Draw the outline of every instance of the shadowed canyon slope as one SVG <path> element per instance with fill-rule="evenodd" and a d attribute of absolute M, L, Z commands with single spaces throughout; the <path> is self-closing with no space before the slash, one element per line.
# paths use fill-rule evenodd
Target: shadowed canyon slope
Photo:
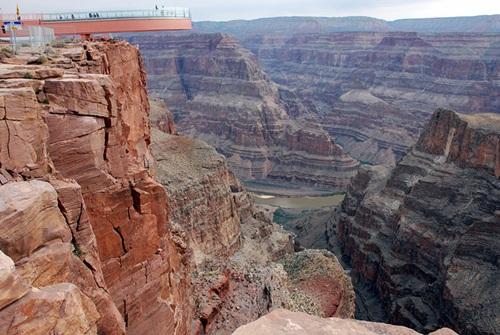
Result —
<path fill-rule="evenodd" d="M 203 139 L 215 147 L 228 158 L 229 166 L 241 179 L 268 178 L 307 183 L 330 188 L 344 189 L 357 168 L 357 162 L 347 155 L 333 142 L 328 134 L 318 123 L 315 115 L 309 113 L 300 103 L 294 94 L 275 85 L 260 68 L 253 55 L 239 46 L 235 40 L 227 35 L 219 34 L 149 34 L 129 37 L 130 42 L 139 44 L 144 55 L 150 83 L 149 90 L 156 96 L 166 101 L 174 115 L 179 132 L 189 136 Z"/>
<path fill-rule="evenodd" d="M 339 244 L 352 265 L 352 275 L 358 285 L 366 285 L 377 293 L 392 323 L 404 324 L 419 330 L 431 330 L 443 325 L 454 328 L 461 334 L 497 334 L 500 330 L 499 250 L 500 224 L 500 114 L 465 115 L 441 109 L 434 114 L 415 147 L 401 161 L 392 172 L 379 166 L 362 168 L 353 182 L 337 216 L 337 224 L 330 226 L 329 234 L 332 245 Z"/>

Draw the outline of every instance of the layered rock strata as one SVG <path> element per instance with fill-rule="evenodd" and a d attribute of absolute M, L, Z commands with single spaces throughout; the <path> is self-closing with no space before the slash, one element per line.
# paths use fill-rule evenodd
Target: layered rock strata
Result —
<path fill-rule="evenodd" d="M 223 32 L 237 36 L 249 36 L 259 34 L 267 34 L 271 32 L 281 34 L 290 34 L 290 32 L 299 32 L 305 34 L 312 34 L 342 32 L 379 32 L 400 31 L 426 33 L 453 33 L 457 32 L 468 33 L 500 33 L 500 15 L 495 15 L 470 16 L 437 18 L 405 19 L 390 21 L 364 16 L 326 17 L 299 16 L 289 17 L 272 17 L 249 20 L 217 21 L 207 21 L 193 22 L 193 28 L 196 32 L 211 33 Z"/>
<path fill-rule="evenodd" d="M 28 285 L 42 290 L 25 303 L 21 300 L 1 310 L 2 327 L 16 322 L 16 307 L 31 311 L 21 328 L 8 328 L 7 334 L 28 334 L 41 322 L 38 317 L 52 315 L 65 306 L 75 320 L 57 324 L 56 333 L 96 334 L 153 333 L 187 334 L 191 322 L 187 267 L 181 258 L 183 251 L 174 241 L 168 217 L 166 194 L 162 186 L 152 178 L 147 93 L 145 89 L 145 75 L 138 50 L 125 43 L 110 42 L 68 46 L 51 51 L 45 65 L 25 65 L 38 57 L 21 56 L 13 60 L 19 65 L 1 65 L 0 115 L 2 140 L 0 147 L 2 207 L 0 217 L 1 236 L 0 249 L 14 261 L 17 273 Z M 88 306 L 94 312 L 78 311 L 78 303 Z"/>
<path fill-rule="evenodd" d="M 175 135 L 175 127 L 167 112 L 157 113 L 165 106 L 152 100 L 153 116 L 155 161 L 150 151 L 151 137 L 149 117 L 149 103 L 145 88 L 145 75 L 138 50 L 123 42 L 112 42 L 72 44 L 51 51 L 45 65 L 26 65 L 40 58 L 24 54 L 0 66 L 0 136 L 0 248 L 5 254 L 0 254 L 0 327 L 5 334 L 44 334 L 50 332 L 84 334 L 229 334 L 240 325 L 250 322 L 278 307 L 289 307 L 290 301 L 288 275 L 276 260 L 293 251 L 293 239 L 273 222 L 267 213 L 257 211 L 238 181 L 229 170 L 223 157 L 204 142 Z"/>
<path fill-rule="evenodd" d="M 156 34 L 129 36 L 131 42 L 139 44 L 144 56 L 149 75 L 149 89 L 156 96 L 165 100 L 173 113 L 180 133 L 205 140 L 228 158 L 230 168 L 242 179 L 259 179 L 266 178 L 306 183 L 324 187 L 344 189 L 357 168 L 357 162 L 343 152 L 317 122 L 315 116 L 307 112 L 307 108 L 301 104 L 293 93 L 285 89 L 281 89 L 269 80 L 251 53 L 240 47 L 233 38 L 222 34 Z"/>
<path fill-rule="evenodd" d="M 254 53 L 272 80 L 295 93 L 301 103 L 318 116 L 319 121 L 340 146 L 354 158 L 367 163 L 393 165 L 415 144 L 423 127 L 437 107 L 445 107 L 464 113 L 497 113 L 500 108 L 499 86 L 500 68 L 498 60 L 500 56 L 500 35 L 456 33 L 438 34 L 371 32 L 352 32 L 300 34 L 263 32 L 256 29 L 253 34 L 247 33 L 236 34 L 242 44 Z"/>
<path fill-rule="evenodd" d="M 181 136 L 176 136 L 153 129 L 153 153 L 157 162 L 157 177 L 167 191 L 173 227 L 179 231 L 191 253 L 193 286 L 192 293 L 195 316 L 192 328 L 192 334 L 229 334 L 240 325 L 250 322 L 265 314 L 270 310 L 283 305 L 289 306 L 289 299 L 286 274 L 280 266 L 272 261 L 294 250 L 291 236 L 254 209 L 249 197 L 238 181 L 228 169 L 224 157 L 216 152 L 214 148 L 201 141 Z"/>
<path fill-rule="evenodd" d="M 415 147 L 402 159 L 391 173 L 377 167 L 363 168 L 352 184 L 338 216 L 337 235 L 344 253 L 350 260 L 355 281 L 367 285 L 377 293 L 388 313 L 390 322 L 408 325 L 415 329 L 429 331 L 443 325 L 456 329 L 461 334 L 494 334 L 500 332 L 499 305 L 499 292 L 498 243 L 500 232 L 500 116 L 496 114 L 465 115 L 441 109 L 435 112 Z"/>

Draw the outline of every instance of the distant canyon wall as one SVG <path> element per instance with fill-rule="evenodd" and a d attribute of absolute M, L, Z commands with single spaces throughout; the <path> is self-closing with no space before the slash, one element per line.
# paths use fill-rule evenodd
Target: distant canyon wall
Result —
<path fill-rule="evenodd" d="M 197 32 L 212 33 L 221 32 L 238 36 L 275 33 L 282 34 L 300 33 L 313 34 L 340 32 L 408 32 L 431 33 L 500 33 L 500 15 L 488 15 L 461 17 L 406 19 L 388 21 L 367 16 L 323 17 L 298 16 L 290 17 L 273 17 L 250 20 L 216 21 L 208 21 L 194 22 L 193 29 Z"/>
<path fill-rule="evenodd" d="M 344 189 L 357 169 L 358 162 L 345 154 L 318 122 L 316 115 L 309 113 L 293 93 L 274 84 L 263 71 L 252 54 L 240 46 L 233 38 L 223 34 L 140 34 L 128 38 L 131 42 L 139 45 L 144 55 L 149 75 L 149 89 L 155 96 L 165 100 L 173 113 L 180 133 L 205 140 L 226 156 L 231 169 L 242 179 L 260 179 L 267 178 L 304 183 L 335 189 Z"/>
<path fill-rule="evenodd" d="M 272 80 L 292 91 L 309 110 L 317 116 L 323 126 L 344 150 L 360 161 L 375 164 L 394 163 L 415 143 L 421 130 L 436 108 L 445 107 L 464 113 L 498 113 L 500 109 L 500 34 L 470 34 L 464 33 L 440 34 L 392 33 L 371 32 L 357 33 L 283 34 L 266 33 L 237 35 L 243 45 L 255 54 Z"/>

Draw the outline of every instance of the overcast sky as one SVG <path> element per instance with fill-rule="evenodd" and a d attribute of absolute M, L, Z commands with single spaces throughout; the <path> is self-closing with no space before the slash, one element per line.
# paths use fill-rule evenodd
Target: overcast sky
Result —
<path fill-rule="evenodd" d="M 402 18 L 433 17 L 464 16 L 490 14 L 500 14 L 500 0 L 252 0 L 172 0 L 166 1 L 144 0 L 135 1 L 113 0 L 18 0 L 21 9 L 24 13 L 73 11 L 80 10 L 85 11 L 110 9 L 133 9 L 154 8 L 155 4 L 169 6 L 191 7 L 194 21 L 209 20 L 219 20 L 250 19 L 262 17 L 283 16 L 353 16 L 357 15 L 368 16 L 391 20 Z M 0 0 L 0 7 L 4 13 L 11 13 L 15 11 L 16 0 Z"/>

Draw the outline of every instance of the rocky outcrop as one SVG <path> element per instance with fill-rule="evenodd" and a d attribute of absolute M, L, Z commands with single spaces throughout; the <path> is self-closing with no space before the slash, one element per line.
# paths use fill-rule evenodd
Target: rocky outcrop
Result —
<path fill-rule="evenodd" d="M 150 117 L 151 125 L 159 130 L 164 133 L 171 134 L 177 134 L 174 121 L 174 117 L 172 113 L 168 109 L 166 105 L 162 99 L 150 97 L 149 101 L 150 103 Z"/>
<path fill-rule="evenodd" d="M 41 335 L 51 333 L 69 333 L 83 335 L 97 334 L 97 322 L 99 314 L 91 300 L 87 297 L 73 284 L 63 283 L 44 287 L 40 289 L 31 287 L 22 279 L 22 275 L 17 274 L 14 263 L 9 257 L 0 252 L 0 285 L 2 289 L 2 301 L 0 317 L 0 331 L 4 334 L 32 334 Z"/>
<path fill-rule="evenodd" d="M 494 334 L 500 331 L 498 267 L 498 241 L 500 233 L 499 201 L 500 197 L 499 163 L 500 151 L 500 117 L 496 114 L 465 115 L 442 109 L 436 111 L 416 145 L 401 161 L 390 174 L 378 167 L 364 168 L 354 180 L 339 213 L 336 232 L 344 254 L 351 260 L 353 276 L 358 285 L 366 285 L 375 291 L 383 303 L 390 322 L 408 325 L 416 329 L 429 331 L 445 324 L 463 334 Z M 331 243 L 335 243 L 334 234 L 330 234 Z"/>
<path fill-rule="evenodd" d="M 324 317 L 354 318 L 355 306 L 355 295 L 350 278 L 346 275 L 341 265 L 333 254 L 325 250 L 312 250 L 307 250 L 285 256 L 280 261 L 288 275 L 292 301 L 291 309 L 295 311 L 307 312 L 309 314 Z"/>
<path fill-rule="evenodd" d="M 191 321 L 189 296 L 188 263 L 182 259 L 183 252 L 170 230 L 166 194 L 162 186 L 153 179 L 152 162 L 150 151 L 149 106 L 142 63 L 138 50 L 125 43 L 108 42 L 66 46 L 52 51 L 46 66 L 26 65 L 31 56 L 22 55 L 15 59 L 18 65 L 0 65 L 0 123 L 2 140 L 0 145 L 1 183 L 0 230 L 0 249 L 13 260 L 18 274 L 34 292 L 0 310 L 1 328 L 17 323 L 12 317 L 21 309 L 33 317 L 32 322 L 9 328 L 16 334 L 35 333 L 28 327 L 40 327 L 40 334 L 48 333 L 50 328 L 59 333 L 95 334 L 154 333 L 187 334 Z M 42 317 L 56 321 L 58 316 L 64 321 L 37 325 Z"/>
<path fill-rule="evenodd" d="M 464 33 L 432 34 L 373 32 L 352 32 L 300 34 L 260 32 L 256 30 L 253 34 L 236 34 L 241 43 L 255 54 L 273 81 L 295 93 L 299 101 L 318 117 L 320 123 L 343 149 L 353 157 L 364 163 L 393 165 L 415 144 L 423 127 L 437 107 L 445 107 L 464 113 L 497 113 L 500 107 L 498 80 L 500 75 L 499 58 L 499 34 L 468 34 Z"/>
<path fill-rule="evenodd" d="M 226 259 L 240 248 L 240 224 L 241 220 L 240 205 L 236 194 L 241 191 L 232 175 L 227 168 L 224 158 L 216 153 L 214 149 L 203 142 L 180 136 L 174 136 L 155 130 L 153 140 L 153 150 L 157 163 L 158 181 L 166 188 L 170 202 L 171 216 L 173 223 L 184 229 L 189 237 L 191 249 L 194 255 L 194 263 L 199 265 L 211 259 Z"/>
<path fill-rule="evenodd" d="M 240 325 L 253 321 L 270 310 L 283 305 L 288 306 L 289 298 L 287 286 L 288 280 L 286 274 L 281 267 L 272 261 L 293 250 L 293 243 L 290 235 L 285 232 L 255 210 L 248 195 L 227 167 L 224 157 L 216 152 L 214 148 L 201 141 L 181 136 L 176 136 L 153 129 L 153 153 L 157 162 L 157 178 L 166 189 L 173 226 L 183 238 L 186 247 L 191 252 L 193 287 L 191 297 L 194 310 L 193 334 L 229 334 Z"/>
<path fill-rule="evenodd" d="M 129 37 L 130 41 L 140 45 L 149 75 L 149 89 L 157 96 L 165 100 L 173 113 L 180 133 L 206 141 L 227 157 L 230 168 L 242 179 L 255 179 L 269 178 L 316 185 L 331 188 L 344 189 L 357 168 L 357 162 L 343 152 L 323 129 L 292 92 L 280 88 L 270 81 L 251 53 L 240 47 L 233 38 L 222 34 L 171 34 L 155 35 Z"/>
<path fill-rule="evenodd" d="M 236 335 L 248 335 L 252 334 L 271 335 L 313 335 L 332 334 L 355 335 L 418 335 L 419 333 L 407 328 L 403 327 L 371 322 L 333 318 L 322 319 L 304 313 L 292 312 L 281 309 L 272 312 L 256 321 L 237 329 L 233 334 Z M 452 335 L 456 333 L 448 329 L 442 329 L 432 334 Z"/>
<path fill-rule="evenodd" d="M 250 322 L 277 308 L 288 307 L 297 310 L 303 310 L 329 316 L 354 317 L 354 292 L 350 281 L 334 256 L 326 251 L 307 251 L 293 255 L 293 241 L 290 235 L 272 222 L 272 213 L 262 209 L 255 208 L 249 196 L 228 169 L 225 159 L 206 143 L 181 136 L 176 136 L 153 129 L 153 153 L 157 162 L 157 177 L 167 190 L 173 226 L 185 237 L 186 244 L 193 253 L 193 298 L 196 309 L 192 332 L 196 334 L 229 334 L 240 325 Z"/>

